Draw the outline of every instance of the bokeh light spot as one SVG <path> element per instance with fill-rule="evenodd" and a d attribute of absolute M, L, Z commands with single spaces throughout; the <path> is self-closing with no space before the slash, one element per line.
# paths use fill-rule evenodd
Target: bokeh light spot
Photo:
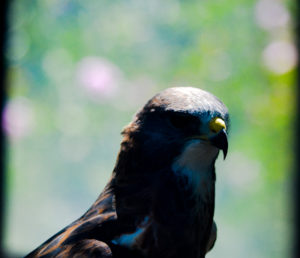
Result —
<path fill-rule="evenodd" d="M 119 68 L 106 59 L 94 57 L 87 57 L 83 59 L 78 63 L 77 75 L 80 85 L 83 87 L 91 98 L 96 99 L 110 98 L 114 96 L 118 91 L 121 78 L 121 72 Z"/>
<path fill-rule="evenodd" d="M 6 133 L 10 139 L 14 140 L 18 140 L 28 135 L 32 132 L 34 121 L 33 110 L 31 104 L 29 100 L 23 97 L 17 97 L 19 98 L 12 99 L 7 103 L 4 109 L 2 120 L 2 125 Z"/>
<path fill-rule="evenodd" d="M 255 9 L 255 16 L 257 24 L 262 28 L 268 30 L 272 30 L 278 28 L 283 27 L 287 25 L 290 19 L 289 13 L 286 9 L 280 2 L 272 0 L 262 0 L 257 2 Z"/>
<path fill-rule="evenodd" d="M 73 72 L 73 66 L 72 59 L 69 52 L 65 49 L 61 48 L 57 48 L 55 49 L 49 50 L 45 55 L 43 59 L 42 64 L 43 69 L 48 77 L 56 81 L 57 82 L 61 82 L 62 80 L 66 80 L 72 76 Z"/>
<path fill-rule="evenodd" d="M 8 43 L 9 49 L 8 47 L 7 55 L 6 55 L 8 59 L 14 62 L 20 61 L 27 53 L 29 49 L 30 45 L 30 39 L 27 33 L 23 30 L 15 30 L 11 32 L 11 36 Z"/>
<path fill-rule="evenodd" d="M 209 71 L 210 79 L 214 81 L 221 81 L 226 79 L 229 78 L 232 72 L 232 62 L 229 55 L 226 53 L 222 51 L 216 53 L 212 59 Z"/>
<path fill-rule="evenodd" d="M 268 69 L 272 72 L 276 74 L 283 74 L 288 72 L 294 68 L 296 66 L 297 62 L 297 51 L 294 45 L 291 43 L 284 41 L 272 41 L 263 51 L 263 62 Z"/>

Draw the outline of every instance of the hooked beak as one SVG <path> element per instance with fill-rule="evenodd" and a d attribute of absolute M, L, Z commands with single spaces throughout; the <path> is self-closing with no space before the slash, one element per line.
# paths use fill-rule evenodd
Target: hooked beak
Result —
<path fill-rule="evenodd" d="M 224 127 L 223 129 L 218 132 L 215 136 L 210 139 L 210 142 L 216 147 L 222 150 L 223 151 L 223 155 L 224 159 L 224 161 L 227 155 L 228 147 L 228 143 L 227 134 Z"/>

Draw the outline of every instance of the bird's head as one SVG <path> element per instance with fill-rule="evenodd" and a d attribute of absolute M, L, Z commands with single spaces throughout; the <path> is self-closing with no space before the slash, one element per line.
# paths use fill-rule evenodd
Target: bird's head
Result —
<path fill-rule="evenodd" d="M 207 249 L 207 243 L 211 230 L 214 207 L 214 192 L 215 174 L 214 163 L 221 149 L 225 158 L 228 150 L 227 134 L 229 123 L 228 111 L 224 104 L 212 94 L 197 88 L 187 87 L 176 87 L 167 89 L 156 95 L 136 114 L 132 122 L 122 132 L 124 137 L 112 179 L 112 185 L 115 195 L 115 205 L 118 218 L 127 225 L 134 224 L 133 228 L 143 224 L 144 218 L 150 218 L 147 223 L 154 223 L 155 227 L 145 231 L 145 237 L 138 238 L 139 248 L 143 249 L 148 233 L 156 240 L 160 232 L 173 232 L 171 237 L 179 232 L 178 239 L 186 236 L 199 244 L 198 236 L 190 234 L 198 223 L 202 223 L 200 227 L 202 231 L 203 248 Z M 180 230 L 173 231 L 174 224 L 177 230 L 180 224 Z"/>
<path fill-rule="evenodd" d="M 156 95 L 146 103 L 146 104 L 136 115 L 133 121 L 123 130 L 124 142 L 127 143 L 138 144 L 139 148 L 138 159 L 147 164 L 149 168 L 154 167 L 158 169 L 168 163 L 173 163 L 185 154 L 185 159 L 198 159 L 203 166 L 213 164 L 220 150 L 222 150 L 225 158 L 228 150 L 227 134 L 229 123 L 229 117 L 227 108 L 220 100 L 213 95 L 201 89 L 190 87 L 177 87 L 173 88 L 169 88 Z"/>

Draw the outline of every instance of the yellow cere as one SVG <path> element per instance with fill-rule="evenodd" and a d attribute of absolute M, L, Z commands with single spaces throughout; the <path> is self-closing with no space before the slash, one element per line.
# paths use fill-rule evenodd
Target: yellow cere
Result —
<path fill-rule="evenodd" d="M 217 117 L 214 118 L 210 121 L 209 126 L 210 130 L 216 133 L 222 130 L 222 129 L 226 129 L 226 127 L 225 123 L 221 118 Z"/>

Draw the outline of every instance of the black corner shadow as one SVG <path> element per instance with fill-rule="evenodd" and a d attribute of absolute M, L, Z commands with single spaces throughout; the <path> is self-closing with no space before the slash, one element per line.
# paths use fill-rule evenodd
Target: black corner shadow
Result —
<path fill-rule="evenodd" d="M 300 258 L 300 53 L 299 55 L 300 49 L 300 8 L 299 1 L 297 1 L 296 6 L 297 11 L 294 18 L 294 23 L 295 41 L 298 52 L 298 60 L 296 80 L 296 97 L 297 95 L 296 104 L 296 128 L 294 137 L 295 139 L 295 153 L 294 158 L 295 166 L 293 178 L 293 184 L 292 182 L 293 189 L 292 194 L 293 192 L 292 201 L 293 207 L 292 207 L 294 214 L 295 222 L 292 226 L 293 240 L 292 246 L 293 252 L 293 258 Z"/>
<path fill-rule="evenodd" d="M 1 51 L 0 70 L 0 97 L 1 119 L 2 123 L 2 115 L 6 99 L 6 72 L 7 64 L 5 58 L 6 41 L 8 18 L 8 10 L 9 0 L 2 0 L 0 9 L 1 31 L 0 47 Z M 6 258 L 7 256 L 5 253 L 3 243 L 4 237 L 5 215 L 4 217 L 5 211 L 5 199 L 6 201 L 5 195 L 6 191 L 5 184 L 6 179 L 5 170 L 6 153 L 5 152 L 5 136 L 1 122 L 0 137 L 0 258 Z"/>

